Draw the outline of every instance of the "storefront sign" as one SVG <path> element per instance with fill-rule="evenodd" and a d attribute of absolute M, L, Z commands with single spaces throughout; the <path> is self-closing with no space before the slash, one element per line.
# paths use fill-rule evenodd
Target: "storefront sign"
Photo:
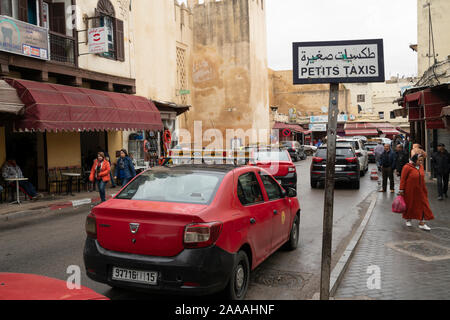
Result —
<path fill-rule="evenodd" d="M 48 30 L 44 28 L 20 21 L 7 16 L 0 16 L 0 51 L 2 51 L 44 60 L 49 60 L 49 43 Z"/>
<path fill-rule="evenodd" d="M 320 116 L 311 116 L 310 119 L 310 123 L 328 123 L 328 115 L 324 115 Z M 344 115 L 340 114 L 342 115 L 338 115 L 338 122 L 347 122 L 348 120 L 348 115 Z"/>
<path fill-rule="evenodd" d="M 315 132 L 326 132 L 327 130 L 327 124 L 310 124 L 309 126 L 309 130 Z"/>
<path fill-rule="evenodd" d="M 189 95 L 190 94 L 190 90 L 180 90 L 179 93 L 181 95 Z"/>
<path fill-rule="evenodd" d="M 375 39 L 373 40 L 339 41 L 321 42 L 302 42 L 293 44 L 293 56 L 294 84 L 333 83 L 380 82 L 385 82 L 383 39 Z"/>
<path fill-rule="evenodd" d="M 88 39 L 89 53 L 94 54 L 98 54 L 105 53 L 109 51 L 108 44 L 107 31 L 106 27 L 100 27 L 98 28 L 93 28 L 89 29 L 88 34 Z"/>

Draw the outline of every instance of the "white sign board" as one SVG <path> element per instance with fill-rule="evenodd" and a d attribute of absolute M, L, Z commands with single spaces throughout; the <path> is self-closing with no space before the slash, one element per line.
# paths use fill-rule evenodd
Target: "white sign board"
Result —
<path fill-rule="evenodd" d="M 311 116 L 310 119 L 310 123 L 328 123 L 328 115 L 323 115 L 319 116 Z M 348 120 L 348 116 L 344 114 L 339 114 L 338 117 L 338 122 L 347 122 Z"/>
<path fill-rule="evenodd" d="M 294 84 L 330 83 L 369 82 L 385 82 L 383 39 L 375 39 L 373 40 L 339 41 L 323 42 L 313 42 L 293 43 Z"/>
<path fill-rule="evenodd" d="M 326 132 L 327 130 L 327 124 L 310 124 L 309 126 L 309 130 L 315 132 Z"/>
<path fill-rule="evenodd" d="M 99 54 L 104 53 L 109 51 L 108 48 L 108 44 L 107 31 L 106 27 L 101 27 L 97 28 L 93 28 L 89 29 L 88 33 L 88 37 L 89 53 L 94 54 Z"/>

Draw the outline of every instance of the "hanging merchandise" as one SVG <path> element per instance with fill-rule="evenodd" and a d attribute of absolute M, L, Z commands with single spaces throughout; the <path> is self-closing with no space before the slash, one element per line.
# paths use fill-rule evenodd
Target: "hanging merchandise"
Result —
<path fill-rule="evenodd" d="M 172 140 L 172 136 L 169 130 L 167 128 L 164 132 L 163 136 L 164 140 L 164 148 L 165 154 L 167 154 L 171 144 Z"/>

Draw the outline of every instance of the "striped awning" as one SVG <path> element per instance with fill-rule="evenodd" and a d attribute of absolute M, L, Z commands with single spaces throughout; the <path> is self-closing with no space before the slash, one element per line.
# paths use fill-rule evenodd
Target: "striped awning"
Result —
<path fill-rule="evenodd" d="M 22 102 L 18 95 L 16 90 L 9 85 L 3 80 L 0 80 L 0 113 L 4 113 L 10 116 L 18 116 L 23 114 L 25 105 Z"/>

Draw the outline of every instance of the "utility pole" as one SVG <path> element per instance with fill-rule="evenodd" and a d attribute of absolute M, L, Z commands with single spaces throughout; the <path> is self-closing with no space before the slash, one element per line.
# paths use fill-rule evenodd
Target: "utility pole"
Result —
<path fill-rule="evenodd" d="M 339 83 L 330 83 L 330 95 L 328 119 L 327 144 L 327 161 L 325 181 L 324 213 L 323 220 L 322 258 L 321 271 L 320 300 L 329 300 L 332 248 L 333 211 L 334 205 L 334 186 L 335 168 L 336 150 L 337 122 L 339 111 L 338 107 L 339 91 Z"/>

